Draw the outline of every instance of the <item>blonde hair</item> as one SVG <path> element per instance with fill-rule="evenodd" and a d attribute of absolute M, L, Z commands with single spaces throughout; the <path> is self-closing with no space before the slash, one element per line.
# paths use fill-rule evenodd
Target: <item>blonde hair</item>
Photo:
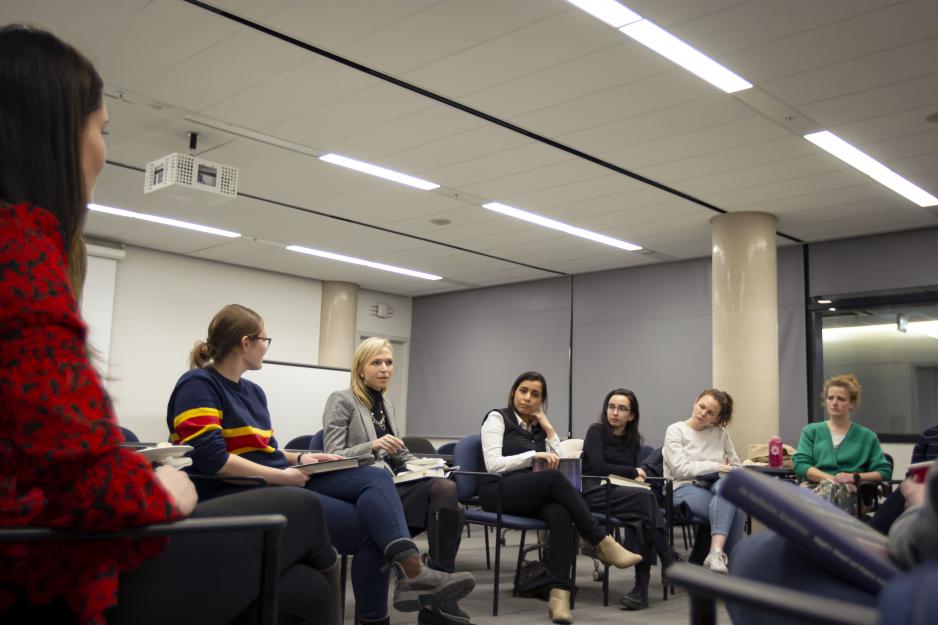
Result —
<path fill-rule="evenodd" d="M 250 337 L 255 336 L 263 329 L 263 320 L 256 312 L 246 307 L 236 304 L 231 304 L 222 308 L 212 319 L 209 325 L 206 339 L 196 341 L 189 355 L 189 369 L 203 368 L 225 357 L 240 345 L 242 337 Z"/>
<path fill-rule="evenodd" d="M 861 386 L 857 378 L 852 374 L 843 374 L 832 377 L 825 381 L 821 397 L 822 401 L 826 401 L 827 394 L 830 387 L 834 386 L 846 389 L 848 393 L 848 397 L 855 407 L 859 406 L 861 399 Z"/>
<path fill-rule="evenodd" d="M 369 410 L 373 409 L 372 400 L 367 390 L 363 377 L 363 370 L 366 363 L 374 357 L 381 349 L 386 348 L 394 354 L 389 340 L 375 337 L 370 337 L 361 342 L 356 349 L 354 353 L 351 371 L 351 387 L 354 394 Z"/>

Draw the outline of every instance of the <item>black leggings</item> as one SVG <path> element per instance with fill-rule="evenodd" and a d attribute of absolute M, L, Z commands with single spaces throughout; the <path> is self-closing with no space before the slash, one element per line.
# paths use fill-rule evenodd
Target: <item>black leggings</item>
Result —
<path fill-rule="evenodd" d="M 108 612 L 108 623 L 199 625 L 256 623 L 257 593 L 259 587 L 261 539 L 260 532 L 226 532 L 173 537 L 164 553 L 120 577 L 118 606 Z M 190 518 L 282 513 L 289 520 L 281 543 L 278 618 L 280 624 L 326 625 L 331 622 L 332 608 L 328 583 L 318 569 L 326 569 L 336 561 L 323 510 L 316 495 L 302 487 L 255 488 L 199 503 Z"/>
<path fill-rule="evenodd" d="M 554 579 L 553 587 L 568 589 L 573 587 L 571 573 L 577 547 L 573 528 L 592 545 L 599 543 L 605 536 L 605 532 L 592 515 L 583 498 L 563 474 L 554 469 L 536 472 L 521 472 L 509 475 L 503 479 L 503 491 L 502 512 L 510 514 L 536 517 L 546 522 L 550 530 L 549 543 L 549 568 Z M 480 484 L 479 491 L 480 503 L 485 511 L 495 512 L 497 504 L 497 483 Z"/>

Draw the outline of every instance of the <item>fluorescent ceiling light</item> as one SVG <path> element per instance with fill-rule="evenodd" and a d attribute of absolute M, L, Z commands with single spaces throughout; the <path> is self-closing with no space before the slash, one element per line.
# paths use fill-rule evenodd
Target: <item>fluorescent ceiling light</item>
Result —
<path fill-rule="evenodd" d="M 328 153 L 319 157 L 321 160 L 368 174 L 424 190 L 431 190 L 441 187 L 438 184 L 368 163 L 332 153 Z"/>
<path fill-rule="evenodd" d="M 623 241 L 564 223 L 496 202 L 490 202 L 481 206 L 487 209 L 508 216 L 580 237 L 628 251 L 634 251 L 642 249 L 639 245 Z"/>
<path fill-rule="evenodd" d="M 285 248 L 291 251 L 348 263 L 401 274 L 428 280 L 442 280 L 441 276 L 408 269 L 334 253 L 296 245 L 290 245 Z"/>
<path fill-rule="evenodd" d="M 625 25 L 642 19 L 640 15 L 629 9 L 623 6 L 614 0 L 567 0 L 567 1 L 604 22 L 615 28 L 619 28 Z"/>
<path fill-rule="evenodd" d="M 805 135 L 805 138 L 885 186 L 921 207 L 926 207 L 938 205 L 938 198 L 897 174 L 882 164 L 829 131 L 822 131 Z"/>
<path fill-rule="evenodd" d="M 665 30 L 646 19 L 619 28 L 621 32 L 724 91 L 728 93 L 732 93 L 751 88 L 752 84 Z"/>
<path fill-rule="evenodd" d="M 896 323 L 866 325 L 826 328 L 822 330 L 822 340 L 826 342 L 856 338 L 863 336 L 878 336 L 900 340 L 905 340 L 913 335 L 923 335 L 938 339 L 938 321 L 908 322 L 906 333 L 899 331 Z"/>
<path fill-rule="evenodd" d="M 239 233 L 174 219 L 116 208 L 104 205 L 94 204 L 89 204 L 88 208 L 92 211 L 150 222 L 231 238 L 236 238 L 242 236 Z"/>

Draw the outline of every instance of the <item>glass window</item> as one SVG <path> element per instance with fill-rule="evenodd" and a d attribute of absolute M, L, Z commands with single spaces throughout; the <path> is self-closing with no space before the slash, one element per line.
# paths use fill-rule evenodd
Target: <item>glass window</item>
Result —
<path fill-rule="evenodd" d="M 820 398 L 824 380 L 834 375 L 852 373 L 859 379 L 862 387 L 861 404 L 854 414 L 855 420 L 882 435 L 916 435 L 927 428 L 938 424 L 938 301 L 898 302 L 880 303 L 884 297 L 865 304 L 859 299 L 845 301 L 836 299 L 826 307 L 814 306 L 814 329 L 822 334 L 819 342 L 815 333 L 815 348 L 821 352 L 813 384 L 813 420 L 826 418 Z"/>

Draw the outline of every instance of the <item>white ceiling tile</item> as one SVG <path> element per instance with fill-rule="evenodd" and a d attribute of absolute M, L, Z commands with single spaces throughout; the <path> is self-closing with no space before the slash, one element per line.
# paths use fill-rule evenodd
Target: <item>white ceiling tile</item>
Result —
<path fill-rule="evenodd" d="M 378 80 L 361 72 L 352 71 L 336 62 L 319 57 L 307 55 L 305 62 L 246 88 L 240 92 L 203 110 L 204 115 L 244 127 L 259 130 L 266 130 L 279 123 L 348 97 L 378 84 Z"/>

